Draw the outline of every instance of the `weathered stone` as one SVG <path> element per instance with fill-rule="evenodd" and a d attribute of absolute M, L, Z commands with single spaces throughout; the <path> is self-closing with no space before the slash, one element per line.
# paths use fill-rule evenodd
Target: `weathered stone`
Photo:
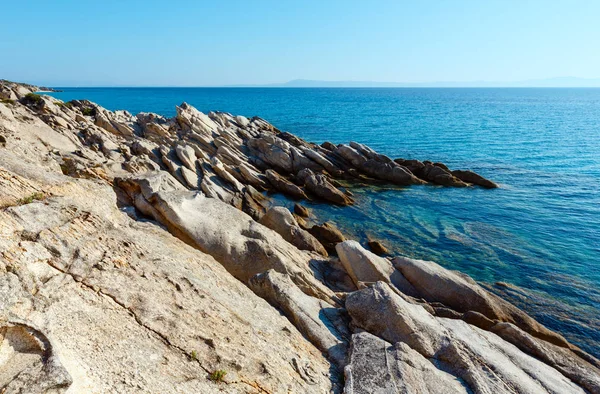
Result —
<path fill-rule="evenodd" d="M 309 212 L 307 208 L 301 205 L 296 203 L 295 205 L 294 203 L 294 213 L 302 217 L 309 217 Z"/>
<path fill-rule="evenodd" d="M 302 181 L 306 189 L 318 197 L 327 201 L 343 206 L 352 204 L 353 200 L 334 186 L 323 174 L 314 174 L 310 169 L 306 168 L 298 173 L 297 177 Z"/>
<path fill-rule="evenodd" d="M 0 322 L 1 332 L 0 386 L 11 392 L 69 392 L 184 392 L 217 393 L 225 386 L 210 382 L 209 373 L 217 369 L 227 370 L 227 391 L 234 393 L 254 392 L 257 386 L 268 392 L 323 392 L 332 390 L 331 365 L 312 344 L 305 339 L 290 322 L 228 273 L 218 261 L 177 239 L 152 222 L 135 222 L 117 208 L 112 188 L 94 181 L 76 180 L 28 163 L 0 148 L 0 174 L 7 173 L 6 167 L 20 170 L 18 174 L 7 172 L 13 183 L 0 187 L 0 202 L 20 184 L 19 177 L 39 189 L 56 193 L 46 200 L 0 210 L 0 255 Z M 183 188 L 165 172 L 162 176 L 135 184 L 141 189 L 148 189 L 152 182 L 160 190 Z M 15 319 L 36 328 L 51 340 L 52 351 L 44 339 L 27 327 L 25 335 L 13 330 L 22 326 Z M 6 331 L 6 315 L 11 314 L 13 332 Z M 38 337 L 34 342 L 19 340 L 30 335 Z"/>
<path fill-rule="evenodd" d="M 287 180 L 280 175 L 274 170 L 267 170 L 265 174 L 268 180 L 272 184 L 273 188 L 281 192 L 294 198 L 301 199 L 308 199 L 308 198 L 302 189 Z"/>
<path fill-rule="evenodd" d="M 389 251 L 381 242 L 374 240 L 370 240 L 369 242 L 368 240 L 368 245 L 372 252 L 380 256 L 386 255 L 390 252 Z"/>
<path fill-rule="evenodd" d="M 334 307 L 322 300 L 307 295 L 300 290 L 288 276 L 269 269 L 266 273 L 257 275 L 250 280 L 250 286 L 253 291 L 276 307 L 282 310 L 294 325 L 322 351 L 327 354 L 338 367 L 343 368 L 346 362 L 347 350 L 347 345 L 350 335 L 348 328 L 348 318 L 343 309 Z"/>
<path fill-rule="evenodd" d="M 191 171 L 196 172 L 195 164 L 196 160 L 196 155 L 194 149 L 190 146 L 182 144 L 178 144 L 175 149 L 176 154 L 179 159 L 183 164 L 185 166 Z"/>
<path fill-rule="evenodd" d="M 296 284 L 308 294 L 332 302 L 333 293 L 317 280 L 310 269 L 310 262 L 313 256 L 298 249 L 284 240 L 278 233 L 256 222 L 252 218 L 241 211 L 216 199 L 208 198 L 201 194 L 176 190 L 171 192 L 163 192 L 158 188 L 154 190 L 147 188 L 135 188 L 136 184 L 155 185 L 146 182 L 143 177 L 118 182 L 129 191 L 136 206 L 145 207 L 150 204 L 152 216 L 179 237 L 196 246 L 201 250 L 211 255 L 221 262 L 231 274 L 246 284 L 252 276 L 270 269 L 289 274 Z"/>
<path fill-rule="evenodd" d="M 391 343 L 404 343 L 430 361 L 435 367 L 450 373 L 463 381 L 471 392 L 509 393 L 518 392 L 547 392 L 583 393 L 582 389 L 553 368 L 533 357 L 522 352 L 496 335 L 469 325 L 462 320 L 437 318 L 428 313 L 421 306 L 408 303 L 395 293 L 385 283 L 379 282 L 371 287 L 350 294 L 346 301 L 346 307 L 355 325 Z"/>
<path fill-rule="evenodd" d="M 464 182 L 473 184 L 481 186 L 485 188 L 497 188 L 498 186 L 497 184 L 487 179 L 476 173 L 471 171 L 461 170 L 456 170 L 451 172 L 453 176 L 454 176 Z"/>
<path fill-rule="evenodd" d="M 378 256 L 371 252 L 366 250 L 357 242 L 352 240 L 348 240 L 337 244 L 335 247 L 338 255 L 346 270 L 357 286 L 361 283 L 370 283 L 382 281 L 394 286 L 405 294 L 413 296 L 418 294 L 409 281 L 403 276 L 401 272 L 395 269 L 389 260 Z"/>
<path fill-rule="evenodd" d="M 311 227 L 308 231 L 324 245 L 326 249 L 330 252 L 335 252 L 335 248 L 338 243 L 345 241 L 345 238 L 341 232 L 331 223 L 327 222 L 320 225 L 315 225 Z"/>
<path fill-rule="evenodd" d="M 72 378 L 61 362 L 51 342 L 42 332 L 31 325 L 21 321 L 14 321 L 0 325 L 0 353 L 2 357 L 0 361 L 0 385 L 4 393 L 45 393 L 49 392 L 58 393 L 66 392 L 73 382 Z"/>
<path fill-rule="evenodd" d="M 346 381 L 344 394 L 401 393 L 429 393 L 434 394 L 469 393 L 468 388 L 463 385 L 459 379 L 449 373 L 436 368 L 434 364 L 404 343 L 391 344 L 377 337 L 366 332 L 352 335 L 349 360 L 345 370 Z"/>
<path fill-rule="evenodd" d="M 496 319 L 516 324 L 525 331 L 535 336 L 560 346 L 567 347 L 571 346 L 562 336 L 549 330 L 511 304 L 488 292 L 482 288 L 468 276 L 447 270 L 435 263 L 426 261 L 398 257 L 392 260 L 393 264 L 414 287 L 417 291 L 419 296 L 427 300 L 440 302 L 454 309 L 459 312 L 476 311 L 491 319 Z"/>
<path fill-rule="evenodd" d="M 275 231 L 283 237 L 287 241 L 301 250 L 313 251 L 325 256 L 329 255 L 321 243 L 307 231 L 300 228 L 293 216 L 287 208 L 283 207 L 274 207 L 269 209 L 259 222 L 263 225 Z"/>

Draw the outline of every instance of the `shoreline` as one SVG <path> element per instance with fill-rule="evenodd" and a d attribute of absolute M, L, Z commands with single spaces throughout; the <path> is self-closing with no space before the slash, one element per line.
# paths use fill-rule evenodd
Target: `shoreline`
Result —
<path fill-rule="evenodd" d="M 249 118 L 222 113 L 203 114 L 185 103 L 177 108 L 177 116 L 170 119 L 154 114 L 140 114 L 135 117 L 124 111 L 111 112 L 89 101 L 61 102 L 48 96 L 33 101 L 22 96 L 14 109 L 41 118 L 44 143 L 61 153 L 55 159 L 49 151 L 42 156 L 59 164 L 63 176 L 91 179 L 114 187 L 118 205 L 135 221 L 150 218 L 159 223 L 177 238 L 216 259 L 230 274 L 283 313 L 295 327 L 341 371 L 346 371 L 346 380 L 368 385 L 358 354 L 381 342 L 406 344 L 411 355 L 427 364 L 431 354 L 428 348 L 440 335 L 469 354 L 477 351 L 477 344 L 462 336 L 463 331 L 482 335 L 504 352 L 511 343 L 525 355 L 532 356 L 588 390 L 595 390 L 598 361 L 539 324 L 517 308 L 486 291 L 472 280 L 446 270 L 437 264 L 398 256 L 391 260 L 377 256 L 323 224 L 307 226 L 303 215 L 282 209 L 269 208 L 262 191 L 278 191 L 299 201 L 310 198 L 341 206 L 354 204 L 351 188 L 341 184 L 392 184 L 398 186 L 434 184 L 450 187 L 470 187 L 474 183 L 493 190 L 497 184 L 469 171 L 451 170 L 441 163 L 388 158 L 359 143 L 345 145 L 311 144 L 289 133 L 281 132 L 260 117 Z M 424 342 L 417 342 L 392 328 L 409 319 L 423 329 Z M 514 386 L 526 387 L 525 377 L 502 375 L 500 379 Z M 402 312 L 394 318 L 382 310 L 378 296 L 390 300 L 390 309 Z M 467 386 L 473 390 L 476 384 L 464 371 L 454 370 L 451 375 L 467 381 Z M 490 384 L 475 365 L 466 369 L 483 379 L 483 387 Z M 501 369 L 504 361 L 486 354 L 488 363 Z M 552 361 L 559 355 L 570 360 L 566 367 Z M 433 372 L 441 382 L 449 377 L 435 367 Z M 328 315 L 329 324 L 319 323 L 318 315 Z M 543 383 L 549 377 L 542 373 L 533 379 Z M 359 327 L 370 335 L 352 331 L 352 327 Z M 378 318 L 388 324 L 384 331 Z M 331 333 L 330 325 L 336 327 L 337 333 Z M 449 350 L 440 347 L 440 355 Z M 372 309 L 371 315 L 360 312 Z M 222 226 L 223 219 L 231 228 Z M 79 129 L 80 137 L 72 137 Z"/>

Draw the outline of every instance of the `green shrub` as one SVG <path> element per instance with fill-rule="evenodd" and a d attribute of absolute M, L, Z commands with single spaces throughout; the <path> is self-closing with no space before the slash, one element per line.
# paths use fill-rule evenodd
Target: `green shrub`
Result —
<path fill-rule="evenodd" d="M 29 93 L 23 98 L 24 104 L 31 104 L 36 105 L 40 104 L 43 100 L 41 96 L 37 94 L 33 93 Z"/>
<path fill-rule="evenodd" d="M 4 104 L 13 105 L 15 104 L 15 101 L 10 99 L 0 99 L 0 102 Z"/>
<path fill-rule="evenodd" d="M 191 353 L 191 357 L 193 361 L 194 360 L 197 361 L 198 360 L 198 356 L 196 351 L 194 349 Z"/>
<path fill-rule="evenodd" d="M 82 109 L 82 114 L 86 116 L 95 116 L 95 112 L 94 108 L 88 107 Z"/>
<path fill-rule="evenodd" d="M 227 374 L 227 372 L 223 370 L 216 370 L 210 374 L 210 380 L 214 381 L 215 382 L 222 382 Z"/>
<path fill-rule="evenodd" d="M 60 107 L 65 107 L 71 109 L 73 106 L 74 105 L 70 102 L 55 102 L 56 105 Z"/>

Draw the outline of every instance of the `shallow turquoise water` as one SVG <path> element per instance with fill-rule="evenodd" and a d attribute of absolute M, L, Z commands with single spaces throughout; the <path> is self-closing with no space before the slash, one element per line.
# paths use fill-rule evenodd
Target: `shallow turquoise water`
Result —
<path fill-rule="evenodd" d="M 467 273 L 499 294 L 506 296 L 550 328 L 557 330 L 589 352 L 600 355 L 600 89 L 333 89 L 107 88 L 70 88 L 52 95 L 61 99 L 89 99 L 111 109 L 126 109 L 133 113 L 148 111 L 170 116 L 175 114 L 175 105 L 185 101 L 203 111 L 218 110 L 249 116 L 259 115 L 282 129 L 317 143 L 327 140 L 336 143 L 356 140 L 393 157 L 425 159 L 444 162 L 452 168 L 471 169 L 501 184 L 501 189 L 487 190 L 478 188 L 456 189 L 428 186 L 401 188 L 354 189 L 358 202 L 354 207 L 338 208 L 316 203 L 309 204 L 320 218 L 328 217 L 354 237 L 364 241 L 369 236 L 381 240 L 395 252 L 430 260 Z M 493 285 L 499 280 L 520 287 L 512 289 Z"/>

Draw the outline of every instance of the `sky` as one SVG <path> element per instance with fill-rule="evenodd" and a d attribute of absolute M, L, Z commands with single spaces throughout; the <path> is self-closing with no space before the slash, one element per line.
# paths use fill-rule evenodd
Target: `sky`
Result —
<path fill-rule="evenodd" d="M 347 81 L 416 82 L 449 81 L 514 81 L 560 77 L 600 78 L 600 1 L 474 0 L 361 0 L 244 1 L 224 0 L 118 1 L 4 0 L 0 8 L 0 78 L 51 86 L 217 86 L 243 84 L 267 84 L 299 79 Z"/>

